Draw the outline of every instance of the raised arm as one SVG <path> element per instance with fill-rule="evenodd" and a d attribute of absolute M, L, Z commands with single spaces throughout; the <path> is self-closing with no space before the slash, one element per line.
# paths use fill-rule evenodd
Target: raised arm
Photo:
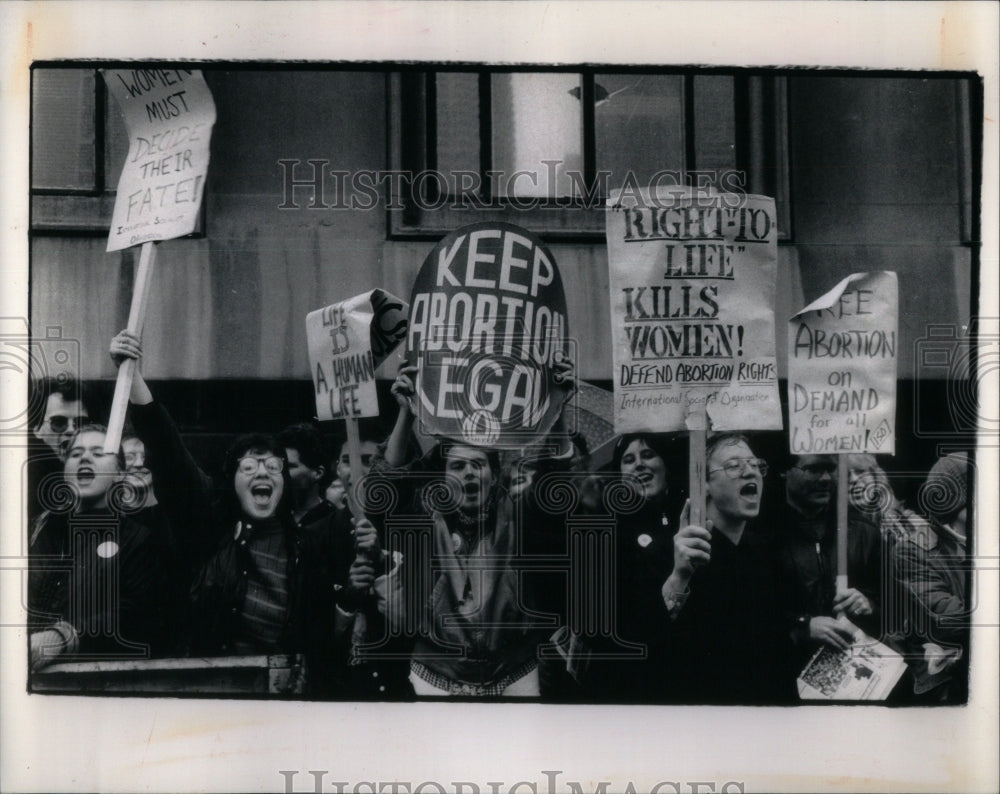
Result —
<path fill-rule="evenodd" d="M 202 471 L 186 447 L 174 422 L 163 406 L 155 400 L 137 365 L 130 394 L 130 416 L 138 437 L 146 447 L 148 466 L 153 477 L 153 488 L 158 500 L 163 506 L 179 541 L 187 548 L 196 548 L 201 554 L 215 547 L 215 539 L 211 519 L 212 514 L 213 488 L 211 478 Z M 142 351 L 140 339 L 125 330 L 112 339 L 109 352 L 117 367 L 126 359 L 141 360 Z"/>
<path fill-rule="evenodd" d="M 398 468 L 406 462 L 407 450 L 415 419 L 412 408 L 412 401 L 415 396 L 415 382 L 418 370 L 416 366 L 408 365 L 401 367 L 391 388 L 391 392 L 399 407 L 396 422 L 386 443 L 384 456 L 386 464 L 393 468 Z"/>

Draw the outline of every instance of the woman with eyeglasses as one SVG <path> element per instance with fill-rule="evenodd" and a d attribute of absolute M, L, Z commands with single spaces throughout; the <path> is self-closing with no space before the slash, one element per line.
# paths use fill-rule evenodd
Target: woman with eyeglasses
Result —
<path fill-rule="evenodd" d="M 168 413 L 154 398 L 141 374 L 136 370 L 130 396 L 130 412 L 137 436 L 144 442 L 157 494 L 178 534 L 178 546 L 195 560 L 197 573 L 191 586 L 190 653 L 202 655 L 233 654 L 308 653 L 311 663 L 324 663 L 334 623 L 335 594 L 328 556 L 311 534 L 297 531 L 291 512 L 291 491 L 285 447 L 270 436 L 257 433 L 238 437 L 227 452 L 217 488 L 190 455 Z M 142 356 L 139 338 L 124 331 L 112 340 L 110 351 L 115 364 Z"/>
<path fill-rule="evenodd" d="M 704 527 L 688 524 L 689 508 L 685 506 L 674 542 L 674 566 L 661 592 L 673 626 L 673 651 L 670 667 L 674 674 L 679 701 L 694 703 L 762 705 L 791 702 L 794 696 L 794 671 L 788 663 L 791 645 L 783 610 L 786 588 L 781 578 L 777 553 L 770 536 L 755 525 L 760 514 L 767 463 L 755 455 L 746 436 L 735 433 L 723 433 L 710 438 L 706 446 L 706 506 Z"/>

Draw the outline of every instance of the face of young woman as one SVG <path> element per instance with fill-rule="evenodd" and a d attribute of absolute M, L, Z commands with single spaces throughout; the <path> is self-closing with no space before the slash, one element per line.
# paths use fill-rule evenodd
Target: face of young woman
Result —
<path fill-rule="evenodd" d="M 84 431 L 75 436 L 68 447 L 64 467 L 64 479 L 77 493 L 83 507 L 94 507 L 104 504 L 109 487 L 119 479 L 121 474 L 117 454 L 103 452 L 105 433 L 98 431 Z"/>
<path fill-rule="evenodd" d="M 268 450 L 250 450 L 243 455 L 238 463 L 234 479 L 234 486 L 238 502 L 242 510 L 247 517 L 260 520 L 274 515 L 282 497 L 284 485 L 282 473 L 285 461 Z"/>
<path fill-rule="evenodd" d="M 481 450 L 473 447 L 455 446 L 447 451 L 445 461 L 445 475 L 458 486 L 461 495 L 459 507 L 463 512 L 472 513 L 480 511 L 486 504 L 493 482 L 493 475 L 487 454 Z"/>
<path fill-rule="evenodd" d="M 667 470 L 665 462 L 656 451 L 641 439 L 635 439 L 626 448 L 621 458 L 620 471 L 622 475 L 633 477 L 639 482 L 643 497 L 647 501 L 664 496 L 667 492 Z"/>

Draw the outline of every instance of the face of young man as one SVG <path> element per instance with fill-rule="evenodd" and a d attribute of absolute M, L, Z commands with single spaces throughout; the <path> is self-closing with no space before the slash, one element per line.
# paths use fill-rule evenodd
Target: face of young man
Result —
<path fill-rule="evenodd" d="M 641 485 L 643 498 L 647 501 L 667 494 L 667 470 L 665 462 L 659 454 L 642 439 L 635 439 L 626 448 L 620 461 L 620 471 L 622 475 L 635 477 Z"/>
<path fill-rule="evenodd" d="M 728 524 L 737 524 L 756 517 L 760 511 L 763 483 L 763 477 L 756 463 L 757 457 L 744 441 L 733 443 L 724 443 L 714 449 L 707 462 L 708 479 L 706 492 L 709 515 L 715 514 L 717 523 L 720 519 Z"/>
<path fill-rule="evenodd" d="M 76 435 L 67 450 L 64 471 L 65 480 L 80 498 L 81 506 L 85 509 L 103 506 L 106 502 L 107 491 L 113 483 L 119 479 L 121 473 L 117 454 L 103 452 L 105 433 L 98 431 L 85 431 Z"/>
<path fill-rule="evenodd" d="M 87 422 L 83 405 L 79 400 L 66 401 L 60 393 L 51 393 L 48 398 L 42 422 L 34 431 L 35 436 L 46 444 L 61 460 L 65 462 L 68 445 L 78 427 Z"/>
<path fill-rule="evenodd" d="M 312 468 L 302 461 L 298 450 L 293 448 L 286 448 L 289 480 L 291 485 L 293 500 L 297 505 L 309 495 L 311 491 L 317 484 L 325 472 L 323 467 Z"/>
<path fill-rule="evenodd" d="M 474 447 L 454 446 L 447 451 L 445 461 L 445 475 L 457 485 L 460 495 L 459 507 L 464 513 L 478 513 L 486 505 L 493 482 L 493 475 L 487 454 L 483 451 Z"/>
<path fill-rule="evenodd" d="M 836 463 L 833 457 L 828 455 L 804 455 L 798 457 L 796 464 L 789 468 L 786 474 L 786 496 L 788 502 L 804 513 L 812 515 L 824 510 L 832 501 L 835 493 L 836 479 Z"/>
<path fill-rule="evenodd" d="M 350 487 L 351 475 L 349 447 L 346 441 L 342 446 L 339 458 L 337 464 L 337 476 L 341 481 L 345 488 Z M 372 441 L 362 441 L 360 446 L 361 454 L 361 462 L 362 476 L 366 476 L 369 472 L 373 461 L 377 452 L 377 444 Z"/>
<path fill-rule="evenodd" d="M 274 515 L 282 497 L 284 485 L 282 473 L 285 461 L 268 450 L 251 450 L 245 452 L 238 463 L 234 479 L 234 488 L 241 508 L 248 517 L 260 520 Z"/>

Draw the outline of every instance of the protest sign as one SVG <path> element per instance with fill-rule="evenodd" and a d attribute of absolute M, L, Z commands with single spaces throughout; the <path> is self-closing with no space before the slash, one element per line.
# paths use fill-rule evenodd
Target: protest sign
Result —
<path fill-rule="evenodd" d="M 694 430 L 688 418 L 704 409 L 713 429 L 778 429 L 782 427 L 775 354 L 774 305 L 777 250 L 774 200 L 770 198 L 675 188 L 656 192 L 644 190 L 613 192 L 608 202 L 607 218 L 616 432 Z"/>
<path fill-rule="evenodd" d="M 307 343 L 317 409 L 317 419 L 326 420 L 377 416 L 379 412 L 376 390 L 375 371 L 405 335 L 407 305 L 402 301 L 378 288 L 308 314 L 306 320 Z"/>
<path fill-rule="evenodd" d="M 502 223 L 478 223 L 448 234 L 425 259 L 412 290 L 406 350 L 407 361 L 418 366 L 416 409 L 423 432 L 478 445 L 527 443 L 548 432 L 558 419 L 569 386 L 555 383 L 553 365 L 564 356 L 569 331 L 562 282 L 552 255 L 536 236 L 518 226 Z"/>
<path fill-rule="evenodd" d="M 209 159 L 209 138 L 216 116 L 214 101 L 200 71 L 175 69 L 129 69 L 125 70 L 102 70 L 106 85 L 122 111 L 129 138 L 129 150 L 121 172 L 106 250 L 110 252 L 141 244 L 140 258 L 134 283 L 127 330 L 138 337 L 141 333 L 155 260 L 154 242 L 182 236 L 193 231 L 197 224 Z M 116 452 L 119 446 L 136 363 L 130 359 L 120 365 L 105 437 L 105 452 Z"/>
<path fill-rule="evenodd" d="M 217 110 L 200 70 L 170 69 L 104 70 L 104 78 L 110 93 L 114 96 L 123 114 L 129 139 L 129 149 L 119 180 L 107 250 L 114 251 L 146 242 L 171 239 L 189 234 L 196 228 L 209 161 L 209 141 Z"/>
<path fill-rule="evenodd" d="M 831 454 L 861 452 L 894 454 L 898 307 L 897 280 L 894 271 L 851 274 L 821 297 L 793 316 L 788 325 L 789 343 L 788 387 L 790 450 L 794 454 Z"/>

